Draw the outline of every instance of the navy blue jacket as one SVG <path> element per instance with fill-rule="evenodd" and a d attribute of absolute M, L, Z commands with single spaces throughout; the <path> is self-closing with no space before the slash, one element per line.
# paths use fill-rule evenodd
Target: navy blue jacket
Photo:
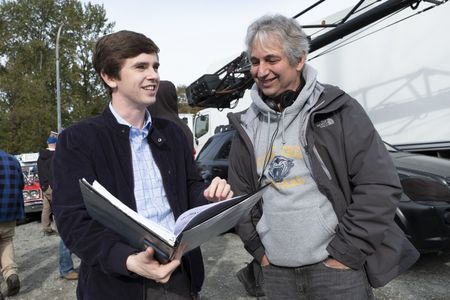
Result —
<path fill-rule="evenodd" d="M 60 134 L 54 159 L 54 170 L 53 207 L 58 229 L 63 240 L 70 250 L 81 258 L 80 275 L 77 291 L 77 299 L 143 299 L 145 279 L 129 272 L 126 267 L 126 258 L 139 250 L 130 246 L 116 234 L 90 218 L 83 203 L 78 180 L 85 177 L 89 183 L 96 180 L 131 209 L 136 210 L 131 152 L 129 137 L 129 127 L 118 123 L 107 107 L 102 114 L 69 127 Z M 168 200 L 175 218 L 190 208 L 207 203 L 202 193 L 206 187 L 198 173 L 187 139 L 175 124 L 167 120 L 152 118 L 152 127 L 147 138 L 154 158 L 160 170 Z M 204 269 L 200 249 L 196 249 L 183 257 L 183 265 L 190 274 L 194 291 L 199 291 L 204 280 Z"/>

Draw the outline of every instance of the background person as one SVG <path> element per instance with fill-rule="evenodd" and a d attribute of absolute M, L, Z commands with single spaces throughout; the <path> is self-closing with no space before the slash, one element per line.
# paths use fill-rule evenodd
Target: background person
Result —
<path fill-rule="evenodd" d="M 47 140 L 48 148 L 40 151 L 38 161 L 38 171 L 41 187 L 44 192 L 44 204 L 41 221 L 43 225 L 44 235 L 52 235 L 57 233 L 51 228 L 52 210 L 52 198 L 53 176 L 53 158 L 56 148 L 57 139 L 57 134 L 52 132 Z M 58 254 L 59 271 L 61 278 L 68 280 L 74 280 L 78 279 L 78 273 L 75 271 L 70 250 L 65 245 L 61 238 L 58 249 L 59 256 Z"/>
<path fill-rule="evenodd" d="M 273 183 L 264 195 L 262 203 L 239 225 L 238 230 L 246 248 L 262 266 L 265 292 L 267 299 L 373 299 L 371 287 L 382 286 L 411 266 L 418 258 L 417 252 L 394 222 L 395 213 L 401 193 L 401 187 L 396 170 L 383 142 L 363 109 L 357 101 L 338 88 L 318 82 L 316 71 L 306 63 L 309 45 L 307 37 L 296 20 L 279 15 L 260 17 L 248 27 L 246 39 L 247 51 L 251 65 L 250 71 L 255 83 L 251 89 L 252 104 L 246 112 L 240 115 L 229 114 L 230 122 L 238 132 L 232 144 L 229 159 L 229 181 L 236 194 L 244 194 L 256 189 L 260 183 Z"/>
<path fill-rule="evenodd" d="M 13 156 L 1 150 L 0 151 L 0 265 L 2 275 L 6 282 L 7 289 L 6 296 L 12 296 L 17 294 L 20 289 L 20 281 L 18 275 L 18 267 L 14 260 L 13 238 L 15 233 L 16 222 L 24 219 L 24 207 L 23 194 L 24 180 L 22 170 L 19 161 Z M 0 299 L 4 297 L 1 292 L 0 294 Z"/>
<path fill-rule="evenodd" d="M 61 238 L 59 244 L 58 248 L 59 252 L 59 257 L 58 261 L 59 265 L 59 269 L 60 277 L 66 280 L 77 280 L 78 278 L 78 272 L 75 270 L 72 257 L 72 253 L 71 252 L 64 243 L 62 239 Z"/>
<path fill-rule="evenodd" d="M 44 234 L 47 236 L 56 234 L 56 231 L 52 227 L 52 211 L 51 207 L 52 195 L 52 174 L 51 170 L 53 155 L 55 151 L 56 147 L 57 138 L 57 134 L 52 132 L 47 140 L 47 148 L 40 151 L 39 156 L 37 162 L 39 182 L 44 195 L 43 200 L 43 206 L 41 214 L 41 222 Z"/>
<path fill-rule="evenodd" d="M 188 299 L 197 297 L 204 279 L 204 269 L 200 249 L 195 249 L 181 258 L 177 256 L 167 264 L 163 265 L 153 258 L 154 250 L 150 247 L 143 251 L 132 247 L 118 235 L 90 218 L 83 202 L 78 180 L 84 178 L 89 182 L 96 180 L 127 206 L 144 216 L 170 229 L 179 215 L 190 208 L 207 203 L 206 199 L 217 200 L 229 198 L 233 194 L 225 180 L 216 177 L 208 188 L 198 174 L 191 149 L 185 136 L 174 123 L 154 117 L 148 112 L 147 107 L 155 102 L 159 83 L 159 49 L 152 40 L 141 34 L 129 31 L 121 31 L 101 37 L 95 45 L 92 64 L 111 95 L 111 101 L 102 114 L 80 122 L 64 130 L 60 135 L 54 159 L 54 212 L 59 232 L 65 243 L 81 260 L 77 293 L 78 299 Z"/>
<path fill-rule="evenodd" d="M 182 121 L 179 117 L 178 108 L 178 98 L 176 88 L 174 84 L 170 81 L 161 80 L 156 97 L 156 102 L 148 107 L 151 114 L 153 116 L 164 119 L 169 120 L 177 124 L 185 135 L 188 141 L 190 147 L 194 152 L 193 137 L 192 131 L 189 128 L 186 123 Z"/>

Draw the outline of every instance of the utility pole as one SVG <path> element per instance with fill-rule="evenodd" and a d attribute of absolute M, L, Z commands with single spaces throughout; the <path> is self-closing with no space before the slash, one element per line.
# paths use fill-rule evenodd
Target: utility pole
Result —
<path fill-rule="evenodd" d="M 62 130 L 61 121 L 61 96 L 60 87 L 59 56 L 59 40 L 62 29 L 65 24 L 63 23 L 59 26 L 56 39 L 56 87 L 57 107 L 57 131 L 59 134 Z"/>

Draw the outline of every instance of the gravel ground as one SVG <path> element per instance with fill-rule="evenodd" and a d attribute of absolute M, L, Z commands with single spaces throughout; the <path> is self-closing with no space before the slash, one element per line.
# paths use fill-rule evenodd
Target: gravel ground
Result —
<path fill-rule="evenodd" d="M 55 236 L 46 237 L 42 235 L 40 223 L 34 221 L 17 227 L 14 243 L 16 261 L 19 266 L 19 276 L 21 280 L 21 289 L 18 295 L 7 298 L 18 300 L 50 300 L 54 299 L 72 300 L 76 299 L 75 293 L 76 283 L 59 278 L 57 257 L 59 237 Z M 250 260 L 250 256 L 245 251 L 238 237 L 233 234 L 226 234 L 212 240 L 204 245 L 203 249 L 206 272 L 206 278 L 201 297 L 204 300 L 227 299 L 245 300 L 256 299 L 246 295 L 244 288 L 237 279 L 234 274 Z M 421 258 L 417 264 L 407 272 L 391 282 L 385 287 L 375 290 L 376 299 L 387 300 L 438 299 L 450 299 L 450 253 L 438 255 L 428 255 Z M 79 266 L 79 259 L 74 256 L 75 267 Z M 4 281 L 1 288 L 5 288 Z"/>

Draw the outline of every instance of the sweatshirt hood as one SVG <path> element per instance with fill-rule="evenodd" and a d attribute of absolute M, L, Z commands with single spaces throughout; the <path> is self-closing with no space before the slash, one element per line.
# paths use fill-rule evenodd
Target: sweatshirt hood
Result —
<path fill-rule="evenodd" d="M 260 91 L 256 84 L 252 85 L 251 92 L 252 103 L 247 114 L 244 115 L 242 120 L 244 124 L 250 124 L 256 118 L 262 118 L 270 125 L 270 123 L 277 123 L 284 142 L 284 133 L 287 127 L 289 127 L 293 121 L 297 119 L 298 115 L 302 113 L 301 119 L 303 122 L 308 112 L 314 105 L 323 91 L 323 87 L 317 80 L 317 71 L 312 67 L 305 63 L 302 73 L 302 78 L 304 81 L 304 85 L 293 104 L 287 107 L 281 112 L 276 111 L 269 107 L 261 96 Z"/>

